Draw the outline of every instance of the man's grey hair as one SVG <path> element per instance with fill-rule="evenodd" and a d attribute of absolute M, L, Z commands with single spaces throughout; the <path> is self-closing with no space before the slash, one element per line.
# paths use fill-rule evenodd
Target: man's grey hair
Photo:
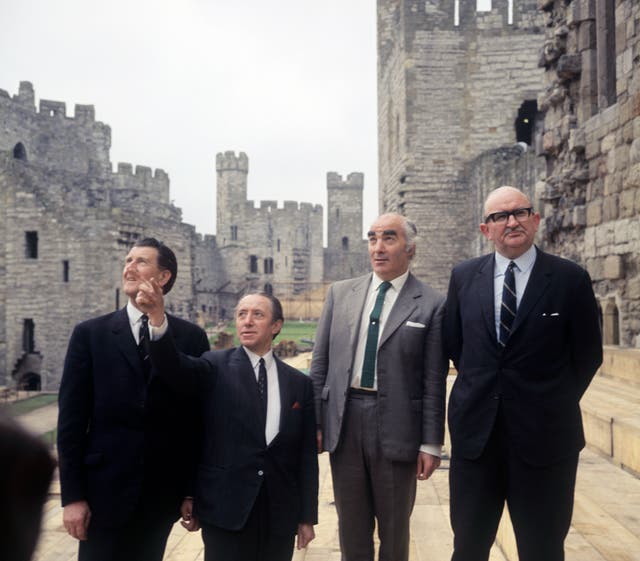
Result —
<path fill-rule="evenodd" d="M 407 245 L 408 248 L 412 247 L 416 248 L 418 237 L 417 227 L 416 227 L 415 223 L 411 221 L 407 218 L 403 216 L 403 223 Z"/>

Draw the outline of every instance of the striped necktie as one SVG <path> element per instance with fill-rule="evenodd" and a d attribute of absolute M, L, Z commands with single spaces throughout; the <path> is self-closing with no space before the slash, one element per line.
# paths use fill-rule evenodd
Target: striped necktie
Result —
<path fill-rule="evenodd" d="M 514 269 L 517 265 L 511 260 L 505 272 L 502 296 L 500 318 L 499 343 L 504 348 L 511 333 L 517 310 L 517 299 L 515 281 Z"/>
<path fill-rule="evenodd" d="M 148 324 L 148 316 L 144 314 L 140 317 L 141 324 L 139 334 L 138 352 L 140 356 L 146 381 L 148 381 L 151 368 L 150 355 L 149 357 L 150 347 L 150 334 Z"/>
<path fill-rule="evenodd" d="M 258 387 L 263 407 L 263 413 L 266 418 L 267 405 L 268 401 L 267 379 L 267 375 L 266 366 L 264 358 L 260 358 L 259 363 L 258 383 Z"/>

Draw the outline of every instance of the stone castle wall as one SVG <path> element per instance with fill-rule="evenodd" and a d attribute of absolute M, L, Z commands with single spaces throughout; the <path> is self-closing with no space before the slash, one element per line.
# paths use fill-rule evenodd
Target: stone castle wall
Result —
<path fill-rule="evenodd" d="M 326 281 L 344 278 L 341 274 L 368 270 L 368 264 L 343 253 L 327 257 L 323 248 L 323 207 L 306 203 L 266 201 L 255 203 L 247 199 L 248 157 L 228 152 L 216 156 L 218 236 L 200 236 L 192 226 L 182 222 L 182 212 L 170 203 L 170 180 L 165 170 L 119 162 L 115 172 L 109 159 L 110 127 L 95 120 L 94 106 L 75 106 L 75 117 L 67 117 L 64 102 L 41 100 L 37 111 L 33 86 L 28 82 L 21 82 L 17 96 L 0 89 L 0 385 L 11 385 L 37 373 L 42 389 L 55 390 L 59 383 L 69 335 L 77 322 L 123 307 L 127 301 L 121 291 L 121 272 L 126 253 L 136 241 L 149 235 L 163 240 L 178 256 L 178 279 L 167 299 L 168 311 L 203 324 L 232 316 L 237 299 L 248 290 L 270 290 L 287 300 L 294 316 L 309 318 L 318 315 L 309 302 L 317 301 Z M 356 182 L 360 187 L 340 200 L 347 219 L 334 228 L 336 236 L 352 238 L 356 247 L 361 240 L 362 174 L 353 173 L 345 183 Z M 330 265 L 325 276 L 325 261 Z"/>
<path fill-rule="evenodd" d="M 370 269 L 362 236 L 362 194 L 364 182 L 363 173 L 351 173 L 344 182 L 340 175 L 334 172 L 327 173 L 328 211 L 328 248 L 323 250 L 323 208 L 319 205 L 285 200 L 281 206 L 276 200 L 251 201 L 247 197 L 247 184 L 250 161 L 245 153 L 224 152 L 216 155 L 217 187 L 217 211 L 216 236 L 229 282 L 225 290 L 235 296 L 249 290 L 272 290 L 278 296 L 300 293 L 317 284 L 354 276 Z M 345 238 L 350 240 L 348 250 L 342 251 L 342 243 Z"/>
<path fill-rule="evenodd" d="M 507 0 L 494 0 L 492 12 L 476 13 L 475 1 L 460 0 L 458 25 L 454 21 L 454 0 L 378 0 L 378 108 L 380 208 L 386 211 L 398 211 L 416 222 L 422 242 L 413 265 L 414 273 L 438 289 L 445 290 L 451 267 L 462 258 L 471 256 L 470 250 L 476 237 L 477 227 L 472 220 L 474 210 L 470 204 L 470 189 L 464 174 L 465 166 L 484 151 L 516 143 L 515 121 L 523 101 L 535 100 L 542 78 L 542 72 L 537 65 L 537 51 L 542 39 L 540 26 L 543 21 L 532 2 L 514 1 L 514 23 L 507 24 Z"/>
<path fill-rule="evenodd" d="M 178 279 L 167 300 L 168 309 L 182 317 L 194 319 L 197 287 L 207 285 L 196 277 L 196 251 L 200 243 L 193 227 L 183 223 L 180 210 L 171 205 L 169 199 L 169 178 L 163 170 L 120 164 L 114 173 L 109 160 L 110 128 L 96 120 L 91 106 L 76 107 L 76 118 L 67 117 L 62 102 L 40 101 L 40 111 L 35 110 L 33 87 L 27 82 L 22 82 L 17 97 L 0 90 L 0 288 L 0 385 L 14 383 L 14 376 L 21 377 L 25 354 L 40 356 L 42 361 L 39 371 L 42 389 L 56 389 L 59 382 L 68 339 L 74 325 L 80 321 L 117 309 L 127 303 L 121 291 L 121 273 L 125 255 L 136 240 L 149 236 L 159 237 L 177 253 L 179 265 Z M 33 353 L 27 353 L 33 337 Z M 207 275 L 216 276 L 215 269 Z M 214 245 L 208 251 L 215 253 Z"/>
<path fill-rule="evenodd" d="M 576 261 L 586 267 L 592 278 L 602 308 L 605 343 L 640 347 L 640 154 L 640 4 L 632 0 L 597 2 L 593 0 L 539 0 L 546 22 L 546 38 L 539 60 L 546 70 L 538 102 L 545 112 L 543 149 L 549 172 L 537 188 L 545 203 L 541 232 L 546 248 Z"/>

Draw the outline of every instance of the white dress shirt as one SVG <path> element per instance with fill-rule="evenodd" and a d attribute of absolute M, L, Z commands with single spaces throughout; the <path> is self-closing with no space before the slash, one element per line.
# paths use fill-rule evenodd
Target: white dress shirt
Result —
<path fill-rule="evenodd" d="M 351 387 L 368 390 L 377 390 L 377 360 L 375 366 L 373 388 L 361 388 L 361 379 L 364 356 L 369 325 L 369 317 L 374 307 L 380 285 L 384 282 L 374 272 L 370 283 L 361 318 L 360 325 L 360 329 L 354 358 L 353 375 L 351 383 Z M 400 291 L 404 285 L 408 277 L 409 271 L 390 281 L 391 285 L 386 292 L 379 322 L 378 341 L 383 333 L 387 320 Z"/>
<path fill-rule="evenodd" d="M 373 272 L 361 318 L 359 335 L 355 354 L 351 387 L 359 389 L 372 390 L 377 390 L 377 360 L 375 367 L 373 388 L 361 388 L 361 377 L 369 325 L 369 317 L 375 304 L 379 288 L 383 281 Z M 409 271 L 390 281 L 391 285 L 386 292 L 379 322 L 378 340 L 382 336 L 387 320 L 400 292 L 407 280 Z M 423 443 L 418 450 L 437 457 L 441 457 L 441 445 Z"/>
<path fill-rule="evenodd" d="M 130 326 L 137 346 L 140 340 L 139 335 L 142 323 L 141 319 L 143 312 L 141 311 L 132 304 L 131 300 L 129 300 L 126 308 Z M 166 315 L 163 324 L 160 328 L 165 327 L 161 332 L 157 333 L 154 339 L 154 330 L 158 330 L 159 328 L 154 328 L 149 322 L 148 326 L 151 341 L 159 339 L 166 331 L 168 324 L 167 324 Z"/>
<path fill-rule="evenodd" d="M 247 348 L 243 346 L 243 348 L 249 358 L 255 373 L 256 379 L 258 382 L 259 370 L 259 364 L 260 358 L 264 358 L 267 375 L 267 412 L 265 428 L 265 435 L 266 443 L 269 444 L 279 432 L 281 405 L 277 365 L 274 359 L 272 350 L 270 350 L 262 357 L 254 353 Z"/>
<path fill-rule="evenodd" d="M 528 250 L 516 259 L 510 259 L 496 252 L 495 255 L 494 278 L 494 304 L 496 335 L 499 340 L 500 336 L 500 319 L 504 278 L 505 273 L 508 266 L 511 261 L 515 262 L 514 272 L 517 300 L 517 306 L 518 308 L 525 290 L 534 264 L 536 259 L 536 249 L 533 244 Z"/>

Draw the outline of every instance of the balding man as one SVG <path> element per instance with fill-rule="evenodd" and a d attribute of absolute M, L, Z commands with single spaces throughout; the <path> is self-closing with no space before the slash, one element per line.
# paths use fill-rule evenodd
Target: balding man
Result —
<path fill-rule="evenodd" d="M 450 396 L 448 418 L 452 444 L 450 475 L 450 504 L 454 541 L 453 561 L 482 561 L 488 558 L 506 500 L 515 532 L 520 561 L 563 561 L 563 544 L 570 525 L 579 452 L 585 444 L 579 402 L 603 358 L 597 306 L 588 273 L 572 262 L 542 252 L 533 244 L 540 217 L 525 194 L 513 187 L 503 186 L 490 193 L 484 205 L 484 220 L 480 225 L 481 233 L 494 244 L 495 252 L 463 263 L 453 269 L 448 292 L 444 338 L 458 374 Z"/>
<path fill-rule="evenodd" d="M 335 283 L 329 290 L 316 335 L 311 371 L 315 395 L 319 450 L 329 450 L 339 525 L 339 533 L 343 561 L 374 561 L 373 529 L 376 521 L 380 540 L 379 561 L 407 561 L 409 548 L 409 520 L 415 499 L 416 479 L 426 480 L 438 466 L 444 434 L 445 381 L 448 363 L 443 352 L 441 337 L 444 298 L 409 273 L 409 266 L 416 250 L 416 227 L 400 214 L 384 214 L 375 220 L 368 233 L 372 274 Z"/>

